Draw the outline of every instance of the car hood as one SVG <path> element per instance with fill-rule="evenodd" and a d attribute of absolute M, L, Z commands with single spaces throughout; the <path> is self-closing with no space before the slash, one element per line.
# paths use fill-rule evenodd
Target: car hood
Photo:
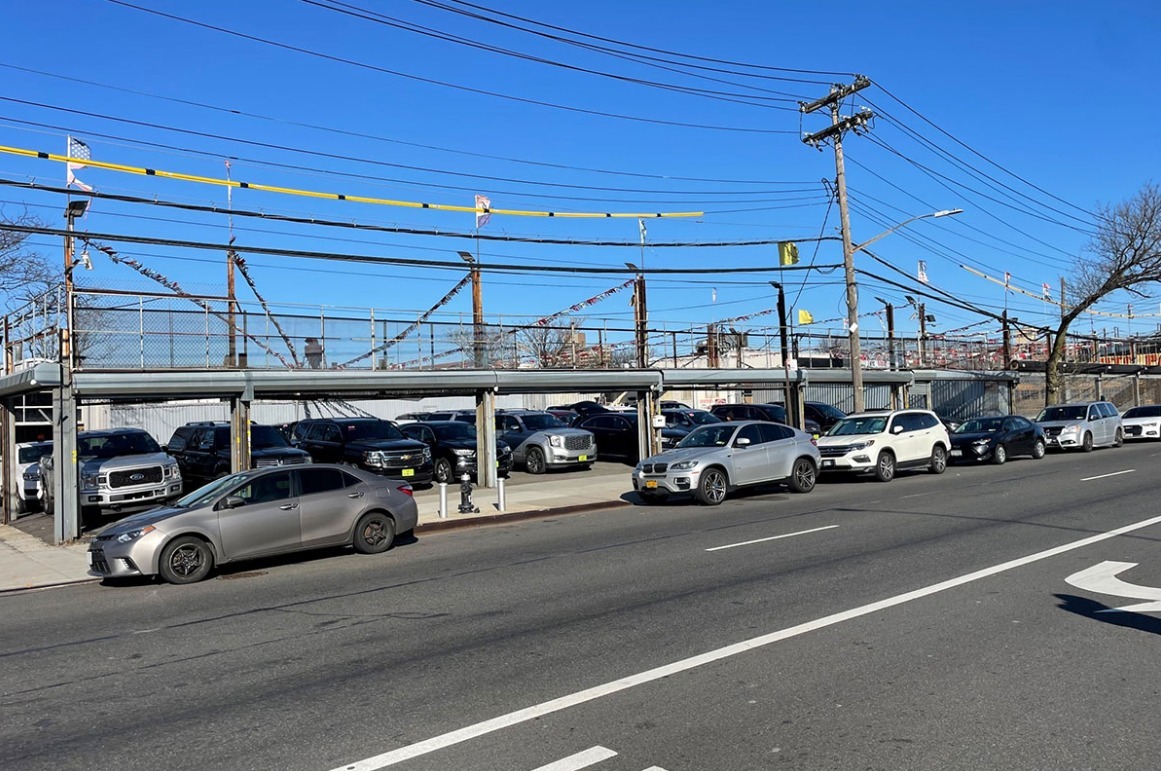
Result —
<path fill-rule="evenodd" d="M 1082 425 L 1090 422 L 1085 419 L 1073 419 L 1071 420 L 1037 421 L 1036 424 L 1044 428 L 1060 428 L 1073 425 Z"/>
<path fill-rule="evenodd" d="M 301 457 L 310 455 L 306 451 L 291 447 L 264 447 L 262 448 L 253 448 L 251 454 L 253 458 L 270 458 Z"/>
<path fill-rule="evenodd" d="M 816 440 L 818 447 L 829 446 L 843 446 L 859 442 L 863 442 L 880 438 L 882 435 L 878 433 L 870 433 L 868 434 L 847 434 L 836 436 L 821 436 Z"/>
<path fill-rule="evenodd" d="M 181 514 L 197 510 L 169 506 L 165 506 L 148 510 L 122 519 L 99 533 L 99 537 L 108 536 L 113 536 L 136 530 L 149 525 L 153 525 L 170 519 Z"/>
<path fill-rule="evenodd" d="M 368 439 L 348 443 L 346 447 L 358 450 L 400 450 L 421 451 L 428 446 L 425 443 L 418 440 L 410 439 Z"/>
<path fill-rule="evenodd" d="M 708 456 L 718 454 L 731 449 L 727 447 L 715 446 L 713 447 L 700 447 L 678 448 L 672 449 L 645 459 L 642 463 L 673 463 L 685 460 L 701 459 Z"/>
<path fill-rule="evenodd" d="M 989 439 L 1000 435 L 995 432 L 974 432 L 970 433 L 954 433 L 950 434 L 950 440 L 953 445 L 969 444 L 980 439 Z"/>
<path fill-rule="evenodd" d="M 1130 418 L 1122 418 L 1122 425 L 1144 425 L 1161 423 L 1161 417 L 1132 417 Z"/>
<path fill-rule="evenodd" d="M 81 472 L 94 473 L 98 471 L 105 472 L 155 465 L 171 465 L 177 462 L 172 457 L 163 452 L 155 453 L 128 455 L 105 459 L 97 458 L 81 459 Z"/>

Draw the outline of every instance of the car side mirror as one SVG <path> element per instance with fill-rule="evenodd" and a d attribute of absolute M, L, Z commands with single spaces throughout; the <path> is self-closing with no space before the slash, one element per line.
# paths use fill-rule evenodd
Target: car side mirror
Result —
<path fill-rule="evenodd" d="M 240 507 L 245 505 L 245 500 L 238 496 L 228 496 L 221 502 L 221 508 L 230 509 Z"/>
<path fill-rule="evenodd" d="M 735 447 L 745 447 L 751 444 L 751 440 L 746 437 L 739 437 L 735 442 Z"/>
<path fill-rule="evenodd" d="M 892 427 L 891 432 L 893 434 L 899 434 L 904 431 L 904 427 L 901 425 L 896 425 Z"/>

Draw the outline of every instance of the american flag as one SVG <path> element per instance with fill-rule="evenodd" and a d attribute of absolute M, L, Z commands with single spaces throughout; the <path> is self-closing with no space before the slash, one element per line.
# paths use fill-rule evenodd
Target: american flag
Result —
<path fill-rule="evenodd" d="M 922 260 L 918 261 L 917 277 L 920 282 L 927 283 L 928 279 L 926 267 L 926 261 Z"/>
<path fill-rule="evenodd" d="M 87 161 L 91 159 L 91 152 L 89 146 L 80 140 L 68 135 L 66 153 L 67 157 Z M 77 170 L 85 168 L 85 164 L 77 161 L 69 161 L 66 165 L 66 186 L 74 185 L 78 188 L 87 192 L 92 192 L 93 188 L 77 179 L 74 173 Z"/>
<path fill-rule="evenodd" d="M 490 211 L 491 203 L 489 198 L 482 195 L 475 195 L 475 202 L 476 211 L 475 216 L 475 226 L 477 230 L 487 224 L 490 219 L 491 215 Z"/>

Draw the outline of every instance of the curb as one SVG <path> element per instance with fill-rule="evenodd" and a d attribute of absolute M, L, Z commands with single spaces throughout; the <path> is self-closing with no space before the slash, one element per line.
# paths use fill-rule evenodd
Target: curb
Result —
<path fill-rule="evenodd" d="M 18 587 L 0 588 L 0 596 L 11 594 L 51 589 L 82 584 L 100 583 L 102 579 L 93 577 L 87 577 L 81 579 L 57 581 L 57 582 L 30 585 Z"/>
<path fill-rule="evenodd" d="M 588 511 L 605 510 L 633 506 L 631 502 L 617 500 L 539 509 L 509 513 L 499 513 L 491 515 L 480 515 L 459 519 L 450 519 L 418 524 L 415 528 L 415 532 L 434 532 L 459 529 L 468 527 L 504 523 Z"/>

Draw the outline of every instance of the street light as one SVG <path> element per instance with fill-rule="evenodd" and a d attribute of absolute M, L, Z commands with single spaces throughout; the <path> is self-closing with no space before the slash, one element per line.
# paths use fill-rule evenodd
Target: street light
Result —
<path fill-rule="evenodd" d="M 853 395 L 853 412 L 861 412 L 864 408 L 863 379 L 861 360 L 861 349 L 858 328 L 857 288 L 854 265 L 854 254 L 880 239 L 920 219 L 945 217 L 962 213 L 963 209 L 947 209 L 915 216 L 896 224 L 879 234 L 857 245 L 850 246 L 849 230 L 844 232 L 844 261 L 851 376 Z"/>

